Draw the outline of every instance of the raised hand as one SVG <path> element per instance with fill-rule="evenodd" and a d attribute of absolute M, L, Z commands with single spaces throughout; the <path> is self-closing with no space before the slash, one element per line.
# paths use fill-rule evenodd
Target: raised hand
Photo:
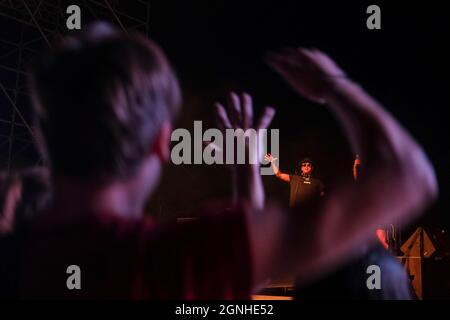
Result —
<path fill-rule="evenodd" d="M 255 123 L 253 119 L 253 104 L 251 96 L 245 93 L 238 95 L 233 92 L 229 94 L 227 109 L 221 103 L 216 103 L 216 112 L 219 126 L 222 130 L 229 129 L 255 129 L 257 133 L 259 129 L 267 129 L 271 122 L 275 114 L 275 109 L 268 107 L 265 108 L 261 117 Z M 265 196 L 260 173 L 258 143 L 250 144 L 245 138 L 245 150 L 249 157 L 249 162 L 254 164 L 248 165 L 241 165 L 231 166 L 234 180 L 233 189 L 234 201 L 244 201 L 251 205 L 254 209 L 263 209 Z"/>
<path fill-rule="evenodd" d="M 270 67 L 280 74 L 283 79 L 297 92 L 307 98 L 315 102 L 322 103 L 326 103 L 324 93 L 332 84 L 332 80 L 336 78 L 341 78 L 345 77 L 345 73 L 336 65 L 334 61 L 325 54 L 318 50 L 301 48 L 295 49 L 290 48 L 280 52 L 268 54 L 266 61 Z"/>
<path fill-rule="evenodd" d="M 248 129 L 255 129 L 257 133 L 259 130 L 268 128 L 275 114 L 275 109 L 271 107 L 267 106 L 258 120 L 254 123 L 253 114 L 253 104 L 252 97 L 246 93 L 242 93 L 239 97 L 236 93 L 231 92 L 228 97 L 227 109 L 219 102 L 215 103 L 218 127 L 223 130 L 228 129 L 243 129 L 244 131 Z M 251 163 L 259 164 L 259 155 L 256 145 L 249 146 L 247 139 L 246 140 L 246 153 L 258 158 L 253 160 Z"/>
<path fill-rule="evenodd" d="M 360 165 L 361 163 L 361 159 L 360 161 L 359 155 L 356 155 L 354 162 L 354 167 L 356 167 Z"/>
<path fill-rule="evenodd" d="M 271 163 L 277 160 L 279 158 L 274 157 L 269 153 L 268 153 L 264 156 L 264 160 Z"/>
<path fill-rule="evenodd" d="M 250 128 L 259 129 L 267 129 L 271 122 L 275 113 L 275 109 L 271 107 L 267 106 L 261 116 L 255 124 L 253 120 L 253 104 L 252 97 L 246 93 L 242 93 L 239 97 L 235 92 L 231 92 L 228 97 L 227 109 L 220 103 L 216 101 L 216 111 L 218 118 L 218 124 L 223 129 L 231 128 L 236 129 L 240 128 L 245 130 Z"/>

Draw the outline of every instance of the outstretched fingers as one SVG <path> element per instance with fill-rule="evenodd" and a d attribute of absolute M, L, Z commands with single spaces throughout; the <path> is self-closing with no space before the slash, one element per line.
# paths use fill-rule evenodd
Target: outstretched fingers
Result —
<path fill-rule="evenodd" d="M 242 124 L 244 129 L 252 128 L 253 124 L 253 105 L 252 98 L 249 94 L 245 93 L 241 93 L 242 103 L 242 118 L 243 122 Z"/>
<path fill-rule="evenodd" d="M 221 104 L 217 102 L 215 104 L 217 123 L 221 130 L 224 130 L 233 127 L 230 120 L 226 110 L 224 106 Z"/>
<path fill-rule="evenodd" d="M 242 121 L 242 113 L 241 104 L 239 96 L 236 93 L 232 92 L 228 94 L 228 111 L 229 117 L 234 128 L 238 128 L 241 127 Z"/>
<path fill-rule="evenodd" d="M 274 108 L 267 106 L 254 126 L 253 105 L 252 97 L 246 93 L 242 93 L 240 97 L 233 92 L 228 95 L 228 108 L 225 108 L 221 103 L 217 102 L 215 104 L 217 122 L 221 130 L 232 128 L 241 128 L 245 130 L 250 128 L 259 129 L 267 129 L 276 113 Z"/>
<path fill-rule="evenodd" d="M 263 113 L 259 119 L 255 128 L 256 130 L 263 129 L 267 129 L 271 123 L 274 117 L 276 112 L 274 108 L 269 106 L 268 106 L 264 109 Z"/>

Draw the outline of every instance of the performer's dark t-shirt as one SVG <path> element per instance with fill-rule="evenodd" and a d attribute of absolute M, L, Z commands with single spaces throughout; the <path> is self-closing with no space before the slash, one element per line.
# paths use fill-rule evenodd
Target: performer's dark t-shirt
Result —
<path fill-rule="evenodd" d="M 310 177 L 309 178 L 298 175 L 290 175 L 290 200 L 289 202 L 291 207 L 303 202 L 309 199 L 320 196 L 324 192 L 324 187 L 321 181 L 317 179 Z"/>

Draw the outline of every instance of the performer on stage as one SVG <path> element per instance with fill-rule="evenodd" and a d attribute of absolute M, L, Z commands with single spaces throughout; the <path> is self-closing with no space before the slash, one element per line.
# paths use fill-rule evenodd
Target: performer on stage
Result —
<path fill-rule="evenodd" d="M 281 172 L 275 162 L 278 159 L 269 154 L 265 154 L 265 160 L 270 162 L 276 176 L 278 178 L 286 182 L 290 183 L 290 199 L 289 203 L 291 207 L 303 202 L 308 199 L 311 199 L 315 197 L 324 195 L 324 186 L 320 180 L 313 177 L 312 176 L 314 168 L 313 162 L 308 158 L 303 159 L 299 164 L 299 173 L 292 174 L 288 174 Z"/>

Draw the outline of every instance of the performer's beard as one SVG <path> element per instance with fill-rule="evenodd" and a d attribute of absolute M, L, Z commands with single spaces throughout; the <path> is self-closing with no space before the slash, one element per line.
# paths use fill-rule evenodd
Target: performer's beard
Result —
<path fill-rule="evenodd" d="M 308 173 L 301 172 L 301 176 L 305 178 L 310 178 L 311 177 L 311 173 L 312 172 Z"/>

